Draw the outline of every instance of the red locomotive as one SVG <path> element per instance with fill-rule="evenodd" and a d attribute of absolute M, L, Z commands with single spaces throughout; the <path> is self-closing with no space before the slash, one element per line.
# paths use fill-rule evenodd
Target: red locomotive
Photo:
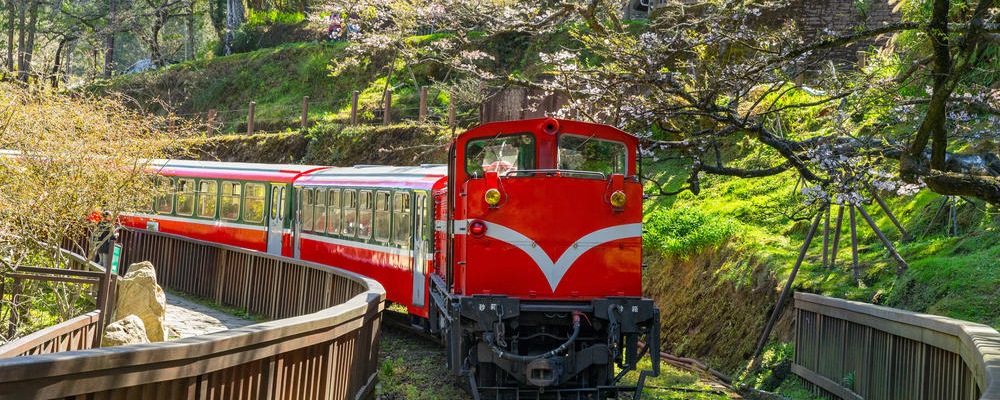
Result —
<path fill-rule="evenodd" d="M 543 392 L 598 397 L 636 388 L 618 385 L 625 371 L 634 370 L 643 353 L 659 347 L 659 312 L 650 299 L 641 298 L 642 188 L 636 173 L 637 138 L 612 127 L 566 120 L 538 119 L 485 124 L 459 135 L 449 147 L 449 164 L 408 167 L 358 166 L 352 168 L 183 161 L 167 161 L 158 165 L 164 191 L 147 212 L 126 218 L 126 224 L 305 259 L 357 272 L 381 281 L 390 301 L 406 305 L 413 321 L 441 337 L 447 348 L 449 369 L 467 378 L 476 396 L 481 392 L 501 396 Z M 658 357 L 653 357 L 652 369 L 640 372 L 639 389 L 645 377 L 658 373 Z"/>

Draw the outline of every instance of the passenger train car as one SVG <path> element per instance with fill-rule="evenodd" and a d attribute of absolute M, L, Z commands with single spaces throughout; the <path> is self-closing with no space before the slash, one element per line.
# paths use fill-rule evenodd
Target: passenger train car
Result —
<path fill-rule="evenodd" d="M 123 218 L 125 224 L 317 262 L 361 273 L 383 283 L 389 300 L 406 306 L 414 323 L 443 339 L 448 353 L 448 368 L 468 381 L 473 393 L 516 397 L 530 392 L 598 397 L 641 388 L 644 377 L 659 373 L 658 357 L 653 357 L 652 369 L 641 372 L 638 387 L 619 384 L 624 372 L 635 369 L 642 354 L 659 349 L 659 311 L 641 295 L 642 188 L 636 170 L 637 139 L 613 127 L 566 120 L 538 119 L 485 124 L 457 136 L 449 147 L 449 165 L 332 167 L 163 160 L 155 165 L 163 194 L 155 199 L 148 211 Z"/>

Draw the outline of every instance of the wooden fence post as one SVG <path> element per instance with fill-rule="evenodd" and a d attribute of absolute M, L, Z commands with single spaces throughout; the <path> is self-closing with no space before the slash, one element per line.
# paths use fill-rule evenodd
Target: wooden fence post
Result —
<path fill-rule="evenodd" d="M 308 128 L 308 108 L 309 96 L 304 96 L 303 99 L 302 104 L 301 125 L 301 129 L 304 130 Z"/>
<path fill-rule="evenodd" d="M 217 115 L 217 111 L 214 109 L 210 109 L 207 114 L 207 135 L 212 135 L 215 130 L 214 126 Z"/>
<path fill-rule="evenodd" d="M 427 105 L 428 87 L 424 86 L 420 88 L 419 107 L 419 119 L 418 119 L 420 123 L 425 123 L 427 118 Z"/>
<path fill-rule="evenodd" d="M 392 95 L 390 89 L 386 89 L 384 95 L 385 102 L 384 102 L 383 125 L 390 125 L 392 121 L 391 118 L 391 105 Z"/>
<path fill-rule="evenodd" d="M 355 90 L 352 94 L 351 107 L 350 124 L 355 126 L 358 122 L 358 111 L 359 91 Z"/>
<path fill-rule="evenodd" d="M 254 132 L 255 116 L 255 106 L 256 104 L 254 100 L 249 103 L 248 117 L 247 130 L 247 134 L 251 136 Z"/>

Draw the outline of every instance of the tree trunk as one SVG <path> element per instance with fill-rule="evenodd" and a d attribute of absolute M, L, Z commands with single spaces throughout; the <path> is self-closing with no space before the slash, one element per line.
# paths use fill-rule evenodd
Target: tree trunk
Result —
<path fill-rule="evenodd" d="M 51 89 L 54 90 L 58 89 L 59 82 L 58 78 L 60 74 L 62 55 L 63 50 L 67 43 L 70 39 L 68 37 L 64 37 L 59 40 L 56 52 L 54 57 L 53 66 L 50 73 L 50 81 Z"/>
<path fill-rule="evenodd" d="M 227 0 L 209 0 L 209 8 L 210 20 L 220 42 L 225 45 L 226 30 L 225 27 L 226 4 Z"/>
<path fill-rule="evenodd" d="M 240 27 L 245 21 L 245 14 L 242 0 L 227 0 L 226 17 L 226 34 L 224 52 L 225 56 L 231 54 L 232 44 L 234 37 L 234 31 Z"/>
<path fill-rule="evenodd" d="M 194 1 L 190 0 L 188 4 L 187 16 L 185 20 L 186 47 L 185 52 L 185 61 L 194 59 L 195 49 L 195 16 Z"/>
<path fill-rule="evenodd" d="M 15 51 L 14 44 L 14 35 L 16 28 L 17 7 L 16 6 L 17 3 L 13 0 L 7 0 L 6 5 L 8 12 L 7 47 L 7 52 L 6 67 L 8 72 L 13 73 L 15 66 L 14 62 L 16 58 L 14 51 Z"/>
<path fill-rule="evenodd" d="M 159 33 L 162 29 L 163 23 L 158 15 L 151 28 L 151 33 L 149 38 L 150 58 L 154 67 L 160 67 L 164 65 L 164 61 L 162 55 L 162 51 L 159 42 Z"/>
<path fill-rule="evenodd" d="M 944 170 L 947 145 L 946 114 L 947 110 L 947 102 L 951 94 L 951 88 L 949 84 L 951 77 L 951 57 L 948 36 L 948 17 L 950 0 L 934 0 L 932 18 L 928 28 L 933 48 L 933 89 L 927 113 L 918 130 L 910 149 L 910 157 L 914 159 L 922 159 L 922 153 L 931 139 L 931 156 L 930 165 L 932 169 Z"/>
<path fill-rule="evenodd" d="M 104 72 L 104 78 L 110 78 L 114 68 L 115 33 L 117 28 L 115 23 L 117 0 L 109 0 L 108 23 L 108 28 L 107 37 L 105 43 Z"/>
<path fill-rule="evenodd" d="M 18 74 L 19 78 L 22 82 L 26 83 L 30 80 L 31 65 L 37 28 L 38 14 L 38 7 L 41 0 L 33 0 L 28 11 L 29 20 L 27 26 L 25 26 L 26 34 L 26 39 L 23 47 L 20 52 L 22 59 L 19 68 Z"/>
<path fill-rule="evenodd" d="M 26 10 L 25 3 L 18 7 L 18 21 L 17 25 L 18 31 L 16 63 L 16 69 L 20 72 L 23 62 L 23 57 L 25 37 Z"/>

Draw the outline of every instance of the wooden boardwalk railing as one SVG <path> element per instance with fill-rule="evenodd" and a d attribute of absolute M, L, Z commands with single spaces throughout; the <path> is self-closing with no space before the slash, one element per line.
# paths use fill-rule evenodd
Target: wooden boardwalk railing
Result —
<path fill-rule="evenodd" d="M 868 304 L 802 293 L 795 293 L 796 321 L 796 350 L 792 371 L 811 385 L 815 392 L 829 398 L 860 400 L 902 399 L 911 400 L 1000 400 L 1000 334 L 988 326 L 944 317 L 910 312 Z"/>
<path fill-rule="evenodd" d="M 15 340 L 0 347 L 0 358 L 30 355 L 55 353 L 69 351 L 90 349 L 94 341 L 94 336 L 97 332 L 97 326 L 100 322 L 100 311 L 96 310 Z"/>
<path fill-rule="evenodd" d="M 0 360 L 0 399 L 118 399 L 342 399 L 370 397 L 377 374 L 378 341 L 385 294 L 383 287 L 373 280 L 325 266 L 229 247 L 199 242 L 172 235 L 143 231 L 124 231 L 124 264 L 148 259 L 156 268 L 161 286 L 212 299 L 253 313 L 281 319 L 241 328 L 167 342 L 5 358 Z"/>

